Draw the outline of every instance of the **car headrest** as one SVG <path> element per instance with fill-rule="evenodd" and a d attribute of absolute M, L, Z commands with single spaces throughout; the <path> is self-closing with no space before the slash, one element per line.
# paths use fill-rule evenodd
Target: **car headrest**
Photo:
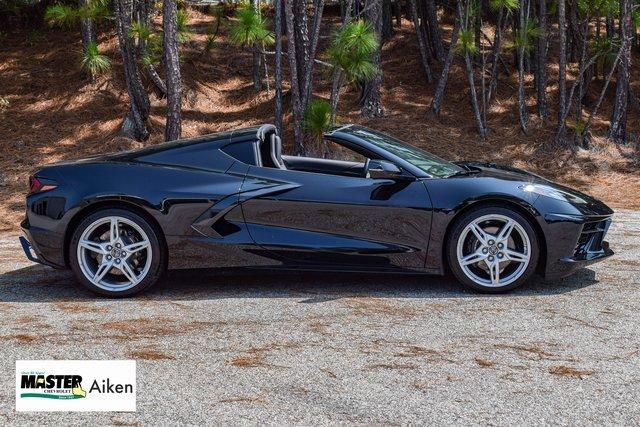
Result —
<path fill-rule="evenodd" d="M 282 159 L 282 142 L 280 137 L 274 133 L 271 135 L 270 148 L 271 158 L 276 166 L 280 169 L 287 169 Z"/>

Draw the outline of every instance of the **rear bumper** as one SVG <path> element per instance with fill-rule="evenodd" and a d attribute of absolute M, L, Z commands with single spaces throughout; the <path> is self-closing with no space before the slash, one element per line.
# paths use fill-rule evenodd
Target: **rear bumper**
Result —
<path fill-rule="evenodd" d="M 30 229 L 29 222 L 26 220 L 21 223 L 22 232 L 25 235 L 18 237 L 26 257 L 31 261 L 57 269 L 66 269 L 64 263 L 60 264 L 52 261 L 50 256 L 46 256 L 40 246 L 36 243 L 37 241 L 32 234 L 32 230 Z M 45 249 L 49 250 L 46 246 Z"/>

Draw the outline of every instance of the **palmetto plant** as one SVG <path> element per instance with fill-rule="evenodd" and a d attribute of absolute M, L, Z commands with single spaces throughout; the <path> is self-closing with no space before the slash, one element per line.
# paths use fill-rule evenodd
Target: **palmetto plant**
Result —
<path fill-rule="evenodd" d="M 176 19 L 177 27 L 177 35 L 179 43 L 184 43 L 188 41 L 192 36 L 192 32 L 187 26 L 189 18 L 186 10 L 182 9 L 177 11 Z"/>
<path fill-rule="evenodd" d="M 458 42 L 456 48 L 459 53 L 464 54 L 476 54 L 478 51 L 477 45 L 475 43 L 475 37 L 473 29 L 460 29 L 458 36 Z"/>
<path fill-rule="evenodd" d="M 111 65 L 108 57 L 100 53 L 99 49 L 96 43 L 89 43 L 82 55 L 81 64 L 82 69 L 94 77 L 109 70 Z"/>
<path fill-rule="evenodd" d="M 330 63 L 341 70 L 348 82 L 367 80 L 374 76 L 379 71 L 371 61 L 371 57 L 378 47 L 379 42 L 377 37 L 371 26 L 371 24 L 362 20 L 351 22 L 335 33 L 332 38 L 331 44 L 327 51 Z"/>
<path fill-rule="evenodd" d="M 379 45 L 379 41 L 369 22 L 358 20 L 349 23 L 333 34 L 330 45 L 326 52 L 329 62 L 334 68 L 338 74 L 331 95 L 331 117 L 335 118 L 340 89 L 344 82 L 350 83 L 368 81 L 380 71 L 371 60 Z"/>
<path fill-rule="evenodd" d="M 522 49 L 526 51 L 530 51 L 534 46 L 532 41 L 543 35 L 543 30 L 536 25 L 535 21 L 528 19 L 523 28 L 518 29 L 514 34 L 513 44 L 510 46 L 514 49 Z"/>
<path fill-rule="evenodd" d="M 252 46 L 256 45 L 263 48 L 275 42 L 275 35 L 268 30 L 268 24 L 267 20 L 263 18 L 257 10 L 250 6 L 246 6 L 237 10 L 235 17 L 235 21 L 230 25 L 229 32 L 229 37 L 232 43 L 239 46 Z"/>
<path fill-rule="evenodd" d="M 320 146 L 324 141 L 323 136 L 329 127 L 332 121 L 331 106 L 327 101 L 317 99 L 311 102 L 305 113 L 303 124 L 304 130 L 308 133 L 315 144 L 316 147 L 320 148 Z M 324 147 L 324 154 L 327 153 L 326 143 Z"/>
<path fill-rule="evenodd" d="M 46 10 L 44 16 L 45 21 L 50 25 L 53 26 L 70 27 L 76 23 L 79 17 L 79 13 L 77 8 L 68 5 L 60 4 L 50 6 Z"/>

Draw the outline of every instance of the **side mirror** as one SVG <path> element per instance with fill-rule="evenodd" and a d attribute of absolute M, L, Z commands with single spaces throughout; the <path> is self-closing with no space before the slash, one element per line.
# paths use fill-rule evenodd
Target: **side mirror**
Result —
<path fill-rule="evenodd" d="M 399 167 L 392 163 L 388 161 L 384 160 L 378 160 L 370 159 L 367 163 L 367 177 L 373 179 L 397 179 L 403 177 L 402 171 Z"/>

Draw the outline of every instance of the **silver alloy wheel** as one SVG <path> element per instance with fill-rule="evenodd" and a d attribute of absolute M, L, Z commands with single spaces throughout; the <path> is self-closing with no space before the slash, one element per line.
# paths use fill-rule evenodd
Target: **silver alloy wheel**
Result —
<path fill-rule="evenodd" d="M 508 216 L 497 214 L 489 214 L 475 219 L 464 228 L 457 241 L 457 260 L 465 275 L 479 285 L 490 287 L 500 287 L 505 286 L 517 280 L 526 270 L 530 260 L 531 252 L 531 246 L 529 238 L 523 227 L 516 221 Z"/>
<path fill-rule="evenodd" d="M 77 255 L 78 263 L 85 277 L 96 286 L 107 291 L 122 291 L 130 289 L 142 281 L 150 270 L 153 255 L 149 238 L 142 228 L 130 219 L 118 216 L 108 216 L 95 221 L 84 230 L 77 245 Z"/>

